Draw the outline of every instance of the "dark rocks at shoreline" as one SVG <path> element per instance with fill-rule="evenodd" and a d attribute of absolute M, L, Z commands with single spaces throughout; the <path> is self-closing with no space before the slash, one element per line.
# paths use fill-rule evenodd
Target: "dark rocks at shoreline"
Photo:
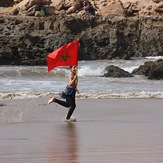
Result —
<path fill-rule="evenodd" d="M 145 64 L 138 67 L 140 68 L 134 69 L 132 73 L 130 73 L 126 71 L 125 71 L 117 66 L 111 65 L 107 66 L 104 71 L 104 75 L 103 73 L 102 77 L 109 77 L 118 78 L 129 77 L 133 77 L 135 75 L 143 75 L 147 77 L 149 79 L 158 80 L 163 79 L 163 59 L 159 59 L 156 61 L 148 61 L 144 63 Z"/>
<path fill-rule="evenodd" d="M 132 74 L 140 75 L 144 75 L 148 77 L 148 79 L 157 79 L 155 80 L 163 79 L 163 60 L 161 59 L 160 59 L 156 61 L 150 61 L 143 63 L 145 64 L 138 67 L 140 68 L 133 70 Z"/>
<path fill-rule="evenodd" d="M 116 66 L 112 65 L 108 66 L 107 66 L 104 71 L 105 71 L 103 77 L 112 77 L 116 78 L 127 77 L 133 77 L 133 75 L 126 71 L 125 71 L 122 69 Z"/>
<path fill-rule="evenodd" d="M 113 59 L 129 59 L 132 57 L 157 56 L 163 55 L 163 17 L 135 17 L 127 18 L 122 16 L 116 17 L 109 17 L 107 18 L 95 16 L 71 16 L 57 15 L 59 16 L 43 17 L 34 17 L 4 16 L 0 16 L 0 65 L 46 65 L 46 55 L 50 53 L 56 49 L 64 44 L 68 43 L 75 40 L 79 38 L 80 40 L 79 56 L 79 60 Z"/>

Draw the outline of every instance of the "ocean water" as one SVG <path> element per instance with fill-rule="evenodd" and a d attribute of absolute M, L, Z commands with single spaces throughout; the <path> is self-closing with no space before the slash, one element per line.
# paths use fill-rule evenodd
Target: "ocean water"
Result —
<path fill-rule="evenodd" d="M 129 72 L 133 72 L 133 69 L 137 68 L 145 62 L 151 60 L 156 60 L 163 57 L 159 56 L 157 57 L 135 58 L 131 60 L 107 60 L 85 61 L 79 61 L 78 69 L 79 83 L 78 88 L 81 94 L 77 94 L 77 98 L 163 98 L 163 80 L 149 80 L 144 76 L 136 75 L 131 78 L 119 78 L 101 77 L 104 73 L 105 67 L 109 65 L 115 65 Z M 62 91 L 64 90 L 67 84 L 69 71 L 69 67 L 59 67 L 55 69 L 49 73 L 47 71 L 47 66 L 0 66 L 0 99 L 5 99 L 16 98 L 14 99 L 23 98 L 30 98 L 44 96 L 58 95 Z"/>
<path fill-rule="evenodd" d="M 131 78 L 110 78 L 102 77 L 105 67 L 112 64 L 120 67 L 129 72 L 138 67 L 148 60 L 155 60 L 159 57 L 153 58 L 144 58 L 134 59 L 129 61 L 119 60 L 81 61 L 78 67 L 79 82 L 78 89 L 81 91 L 77 98 L 89 98 L 84 100 L 77 100 L 77 108 L 73 116 L 78 119 L 76 123 L 67 123 L 63 122 L 68 110 L 56 104 L 51 105 L 47 105 L 48 96 L 57 95 L 64 90 L 67 83 L 67 79 L 69 72 L 68 68 L 62 67 L 55 69 L 51 72 L 47 73 L 47 66 L 0 66 L 0 147 L 0 162 L 7 163 L 20 163 L 24 162 L 39 163 L 53 162 L 58 163 L 64 162 L 68 163 L 76 162 L 81 163 L 85 162 L 94 163 L 99 163 L 117 162 L 126 163 L 130 162 L 135 163 L 141 162 L 146 163 L 163 163 L 163 142 L 162 138 L 163 132 L 162 108 L 163 100 L 153 98 L 163 98 L 163 80 L 149 80 L 143 76 L 135 76 Z M 128 100 L 128 98 L 147 98 L 145 99 L 132 99 Z M 35 98 L 35 97 L 45 96 L 45 98 Z M 99 100 L 94 100 L 94 98 L 104 98 Z M 115 99 L 117 98 L 127 98 L 125 99 Z"/>

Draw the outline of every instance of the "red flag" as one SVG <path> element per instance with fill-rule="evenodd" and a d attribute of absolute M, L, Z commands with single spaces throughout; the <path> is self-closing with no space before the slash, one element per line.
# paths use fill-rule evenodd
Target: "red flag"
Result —
<path fill-rule="evenodd" d="M 47 55 L 46 61 L 47 59 L 48 72 L 49 72 L 56 67 L 61 66 L 77 66 L 78 64 L 78 51 L 79 41 L 75 41 L 64 45 L 53 52 Z"/>

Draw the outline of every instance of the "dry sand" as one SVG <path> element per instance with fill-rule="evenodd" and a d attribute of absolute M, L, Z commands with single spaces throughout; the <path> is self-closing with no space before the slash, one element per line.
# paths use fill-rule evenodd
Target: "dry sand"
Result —
<path fill-rule="evenodd" d="M 0 162 L 4 163 L 81 163 L 163 163 L 163 99 L 104 99 L 92 100 L 94 99 L 77 100 L 77 107 L 74 114 L 77 119 L 77 122 L 70 123 L 62 122 L 67 112 L 67 110 L 56 104 L 46 105 L 48 98 L 39 98 L 35 99 L 11 100 L 0 100 Z"/>

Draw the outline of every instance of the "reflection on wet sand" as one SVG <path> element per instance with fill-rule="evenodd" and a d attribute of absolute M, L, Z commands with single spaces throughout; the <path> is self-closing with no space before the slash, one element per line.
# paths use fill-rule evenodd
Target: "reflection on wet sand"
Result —
<path fill-rule="evenodd" d="M 78 142 L 78 137 L 76 129 L 76 124 L 74 123 L 68 123 L 64 124 L 60 124 L 57 129 L 56 132 L 58 133 L 55 133 L 52 141 L 50 144 L 50 162 L 53 163 L 68 163 L 77 162 L 78 158 Z"/>

